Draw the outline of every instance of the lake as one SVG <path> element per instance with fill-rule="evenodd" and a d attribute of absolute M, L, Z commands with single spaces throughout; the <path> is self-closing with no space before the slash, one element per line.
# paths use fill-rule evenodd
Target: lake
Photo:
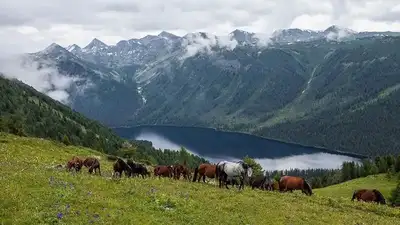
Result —
<path fill-rule="evenodd" d="M 247 155 L 261 164 L 264 169 L 269 170 L 281 170 L 293 168 L 303 169 L 312 168 L 339 168 L 344 161 L 359 161 L 359 157 L 355 154 L 338 152 L 320 148 L 310 147 L 267 139 L 248 134 L 232 132 L 226 132 L 208 128 L 185 127 L 163 126 L 139 126 L 137 127 L 129 127 L 112 128 L 118 135 L 126 139 L 143 140 L 152 141 L 154 148 L 177 150 L 182 146 L 190 152 L 196 155 L 203 157 L 211 162 L 215 163 L 221 160 L 237 160 L 241 159 Z"/>

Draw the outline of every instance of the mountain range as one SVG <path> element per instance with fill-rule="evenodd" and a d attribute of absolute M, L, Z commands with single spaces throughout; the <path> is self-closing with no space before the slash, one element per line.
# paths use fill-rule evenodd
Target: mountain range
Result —
<path fill-rule="evenodd" d="M 203 32 L 191 33 L 182 37 L 166 32 L 137 39 L 122 40 L 115 45 L 108 45 L 96 38 L 83 48 L 75 44 L 65 47 L 54 43 L 42 51 L 28 54 L 29 58 L 44 64 L 51 61 L 62 74 L 76 78 L 76 82 L 68 90 L 70 98 L 67 106 L 109 126 L 131 126 L 144 124 L 211 127 L 226 130 L 247 132 L 265 137 L 291 142 L 371 155 L 398 152 L 400 148 L 399 125 L 400 78 L 399 69 L 400 32 L 358 32 L 336 26 L 332 26 L 323 31 L 288 29 L 275 31 L 272 35 L 252 33 L 240 30 L 236 30 L 225 36 L 217 36 Z"/>

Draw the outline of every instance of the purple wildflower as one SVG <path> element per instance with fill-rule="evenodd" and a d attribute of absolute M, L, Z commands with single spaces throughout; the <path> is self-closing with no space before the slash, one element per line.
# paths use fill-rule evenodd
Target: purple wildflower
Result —
<path fill-rule="evenodd" d="M 59 219 L 62 219 L 63 215 L 60 211 L 57 215 L 58 220 Z"/>

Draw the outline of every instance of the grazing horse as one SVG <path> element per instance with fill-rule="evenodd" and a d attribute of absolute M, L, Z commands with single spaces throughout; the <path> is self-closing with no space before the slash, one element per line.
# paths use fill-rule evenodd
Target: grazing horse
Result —
<path fill-rule="evenodd" d="M 100 176 L 101 176 L 100 165 L 100 163 L 98 159 L 93 157 L 89 157 L 87 158 L 83 161 L 83 165 L 87 168 L 88 168 L 89 173 L 92 173 L 94 169 L 94 173 L 96 173 L 98 169 L 98 171 Z"/>
<path fill-rule="evenodd" d="M 165 177 L 173 177 L 173 167 L 171 166 L 159 165 L 154 168 L 154 176 Z"/>
<path fill-rule="evenodd" d="M 195 168 L 193 178 L 193 182 L 195 182 L 197 178 L 197 175 L 199 175 L 198 180 L 199 183 L 202 177 L 204 184 L 205 182 L 205 178 L 207 177 L 211 179 L 216 178 L 216 165 L 214 165 L 203 163 L 205 164 L 200 164 L 199 166 Z"/>
<path fill-rule="evenodd" d="M 73 156 L 73 158 L 67 162 L 67 166 L 66 167 L 67 171 L 71 171 L 72 168 L 74 168 L 76 172 L 80 171 L 83 165 L 83 161 L 78 157 L 77 156 Z"/>
<path fill-rule="evenodd" d="M 186 165 L 186 162 L 184 162 L 182 166 L 182 164 L 175 164 L 173 167 L 174 179 L 180 179 L 181 174 L 183 175 L 184 179 L 190 180 L 190 176 L 191 174 L 189 169 Z"/>
<path fill-rule="evenodd" d="M 310 196 L 313 194 L 312 191 L 311 186 L 307 183 L 305 179 L 301 177 L 291 176 L 282 176 L 279 181 L 279 190 L 282 192 L 297 190 L 302 190 L 302 193 L 306 193 L 305 194 Z"/>
<path fill-rule="evenodd" d="M 132 169 L 125 161 L 120 158 L 118 158 L 115 163 L 114 162 L 113 169 L 114 171 L 113 176 L 117 176 L 117 172 L 120 178 L 121 178 L 123 170 L 128 177 L 132 172 Z"/>
<path fill-rule="evenodd" d="M 141 175 L 143 179 L 147 175 L 151 176 L 147 169 L 143 164 L 132 161 L 134 160 L 129 159 L 128 158 L 127 163 L 130 167 L 132 170 L 130 174 L 129 174 L 130 176 Z"/>
<path fill-rule="evenodd" d="M 359 201 L 361 200 L 367 202 L 375 202 L 379 204 L 386 204 L 386 201 L 384 197 L 381 192 L 380 192 L 376 189 L 360 189 L 353 192 L 352 200 L 353 202 L 355 198 L 356 199 Z"/>
<path fill-rule="evenodd" d="M 240 182 L 239 189 L 244 189 L 244 183 L 245 179 L 247 179 L 252 176 L 252 168 L 247 164 L 242 161 L 236 162 L 224 161 L 222 161 L 216 164 L 216 176 L 218 177 L 219 181 L 219 185 L 220 189 L 222 186 L 222 182 L 224 182 L 227 189 L 229 189 L 227 183 L 228 180 L 234 180 L 235 178 L 239 178 Z"/>
<path fill-rule="evenodd" d="M 257 175 L 259 176 L 251 177 L 250 180 L 250 184 L 252 188 L 252 189 L 257 188 L 262 189 L 260 190 L 265 190 L 267 187 L 268 182 L 267 180 L 267 176 L 263 175 Z"/>

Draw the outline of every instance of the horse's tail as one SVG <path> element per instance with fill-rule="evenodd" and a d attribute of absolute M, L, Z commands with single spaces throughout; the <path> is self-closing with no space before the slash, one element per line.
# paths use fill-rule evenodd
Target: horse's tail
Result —
<path fill-rule="evenodd" d="M 386 201 L 384 197 L 381 192 L 375 189 L 372 190 L 376 196 L 379 203 L 382 204 L 386 204 Z"/>
<path fill-rule="evenodd" d="M 215 169 L 215 176 L 217 180 L 219 177 L 219 165 L 217 162 Z"/>
<path fill-rule="evenodd" d="M 199 171 L 198 167 L 197 166 L 194 170 L 193 180 L 191 181 L 195 182 L 197 178 L 198 171 Z"/>
<path fill-rule="evenodd" d="M 309 195 L 310 195 L 314 194 L 312 193 L 312 189 L 308 182 L 303 178 L 303 184 L 304 188 L 308 191 Z"/>

